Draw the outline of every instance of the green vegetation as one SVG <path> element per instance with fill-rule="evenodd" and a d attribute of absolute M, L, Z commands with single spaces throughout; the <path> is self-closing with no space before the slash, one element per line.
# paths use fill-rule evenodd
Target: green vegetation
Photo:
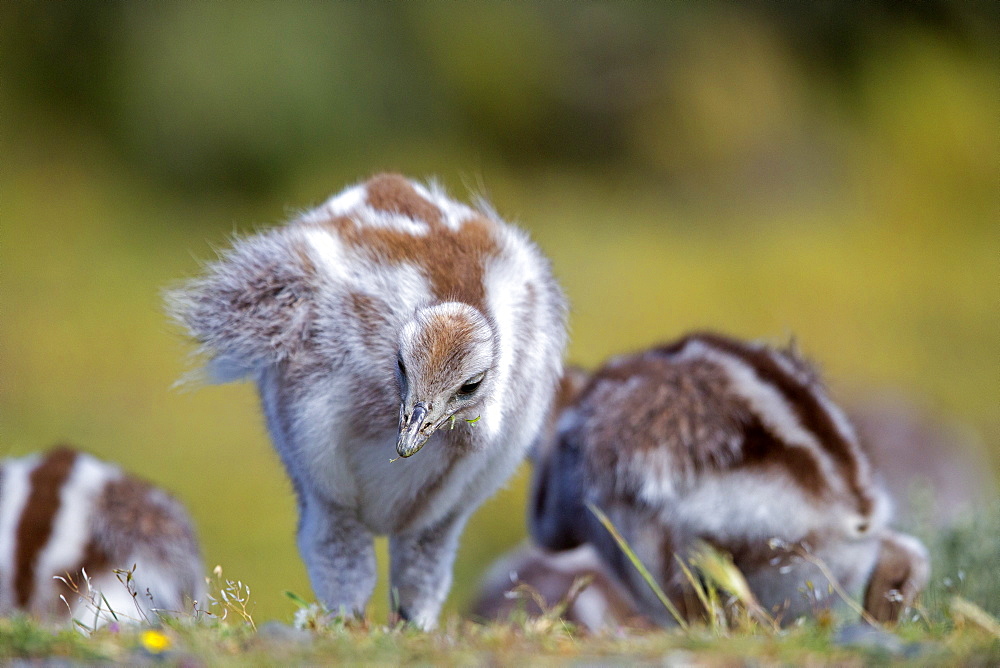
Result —
<path fill-rule="evenodd" d="M 101 630 L 89 639 L 71 630 L 54 634 L 24 619 L 0 619 L 0 659 L 62 657 L 101 662 L 145 663 L 155 658 L 176 664 L 244 665 L 341 662 L 384 665 L 419 664 L 446 665 L 547 665 L 558 662 L 616 663 L 677 663 L 685 665 L 739 665 L 745 662 L 792 665 L 884 663 L 890 660 L 906 665 L 995 665 L 1000 658 L 1000 642 L 973 624 L 919 629 L 920 641 L 907 640 L 899 652 L 877 647 L 844 647 L 835 642 L 834 630 L 809 625 L 774 634 L 733 633 L 720 635 L 703 628 L 687 632 L 662 632 L 602 637 L 581 636 L 567 627 L 555 626 L 539 630 L 527 624 L 479 626 L 469 622 L 451 621 L 440 631 L 426 634 L 403 628 L 336 624 L 320 631 L 301 633 L 292 629 L 272 627 L 256 633 L 244 627 L 170 624 L 153 634 L 136 630 Z M 912 629 L 904 627 L 900 634 L 912 636 Z"/>
<path fill-rule="evenodd" d="M 642 662 L 726 665 L 749 663 L 811 664 L 904 663 L 908 665 L 995 665 L 1000 658 L 1000 624 L 995 616 L 961 595 L 968 592 L 934 586 L 918 607 L 891 632 L 863 627 L 829 615 L 782 630 L 762 611 L 754 609 L 752 593 L 738 595 L 745 605 L 744 614 L 721 615 L 722 590 L 739 591 L 742 578 L 721 556 L 704 554 L 693 564 L 705 579 L 700 585 L 707 606 L 715 612 L 709 621 L 670 630 L 587 635 L 558 618 L 564 606 L 557 605 L 538 618 L 528 619 L 516 613 L 508 623 L 482 625 L 450 615 L 436 632 L 424 633 L 403 625 L 387 626 L 371 619 L 347 620 L 327 614 L 321 607 L 287 591 L 286 595 L 298 609 L 293 625 L 272 622 L 257 624 L 252 615 L 253 602 L 248 585 L 225 578 L 218 567 L 210 580 L 210 599 L 204 611 L 151 621 L 152 626 L 109 625 L 98 630 L 51 629 L 23 617 L 0 619 L 0 660 L 59 657 L 102 662 L 145 662 L 155 659 L 185 665 L 204 662 L 213 665 L 342 661 L 347 663 L 462 665 L 489 663 L 512 665 L 564 662 Z M 969 544 L 964 530 L 955 530 L 932 546 L 936 563 L 947 569 L 957 566 L 965 570 L 964 583 L 988 582 L 996 565 L 983 561 L 949 562 L 942 551 Z M 1000 533 L 1000 504 L 980 522 L 979 529 L 987 531 L 995 551 Z"/>
<path fill-rule="evenodd" d="M 174 491 L 192 511 L 209 565 L 220 564 L 252 588 L 255 621 L 290 620 L 297 607 L 282 593 L 311 591 L 294 546 L 294 503 L 289 485 L 268 441 L 251 386 L 175 385 L 193 369 L 189 344 L 163 316 L 162 289 L 195 272 L 230 235 L 277 223 L 353 181 L 383 169 L 439 177 L 453 194 L 483 191 L 502 214 L 526 227 L 550 258 L 572 302 L 570 360 L 586 365 L 701 327 L 784 341 L 791 335 L 826 371 L 836 396 L 848 400 L 872 389 L 896 388 L 965 423 L 978 435 L 993 472 L 1000 470 L 1000 251 L 1000 108 L 996 13 L 989 3 L 927 2 L 910 15 L 893 3 L 774 3 L 749 7 L 735 3 L 451 3 L 365 4 L 262 3 L 250 11 L 225 3 L 8 3 L 0 11 L 0 456 L 18 454 L 69 441 Z M 381 628 L 389 601 L 382 577 L 370 610 L 370 627 L 327 630 L 306 647 L 266 638 L 241 626 L 168 627 L 175 650 L 219 659 L 303 657 L 320 650 L 367 661 L 435 661 L 454 642 L 456 662 L 515 661 L 543 655 L 660 660 L 669 652 L 710 650 L 720 661 L 752 655 L 775 661 L 848 660 L 822 627 L 716 641 L 704 631 L 623 639 L 583 639 L 560 628 L 536 634 L 526 628 L 470 627 L 456 620 L 489 562 L 523 538 L 528 467 L 477 513 L 463 537 L 444 632 L 428 636 Z M 951 531 L 923 534 L 936 550 L 928 608 L 938 617 L 905 624 L 900 635 L 985 664 L 997 662 L 997 647 L 948 607 L 955 593 L 997 616 L 1000 576 L 985 566 L 1000 553 L 998 521 L 984 513 Z M 9 656 L 61 655 L 122 660 L 140 644 L 132 632 L 46 635 L 25 620 L 0 620 L 0 651 Z"/>

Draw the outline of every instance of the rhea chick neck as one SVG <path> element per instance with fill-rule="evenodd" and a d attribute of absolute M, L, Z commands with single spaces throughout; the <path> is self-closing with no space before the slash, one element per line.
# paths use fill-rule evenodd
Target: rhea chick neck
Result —
<path fill-rule="evenodd" d="M 498 349 L 495 331 L 488 319 L 476 308 L 460 302 L 445 302 L 417 310 L 412 318 L 402 329 L 399 340 L 396 371 L 399 385 L 400 415 L 397 451 L 401 457 L 410 457 L 420 450 L 434 432 L 448 422 L 460 419 L 472 421 L 482 415 L 482 408 L 494 393 Z"/>

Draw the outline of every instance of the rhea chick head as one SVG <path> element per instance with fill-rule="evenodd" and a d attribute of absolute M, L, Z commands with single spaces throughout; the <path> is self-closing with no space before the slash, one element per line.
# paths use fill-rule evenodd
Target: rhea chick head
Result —
<path fill-rule="evenodd" d="M 401 457 L 409 457 L 421 449 L 431 435 L 449 420 L 461 418 L 473 421 L 482 414 L 482 408 L 489 400 L 495 382 L 498 350 L 494 328 L 480 311 L 464 303 L 446 302 L 418 310 L 410 321 L 402 328 L 398 348 L 397 367 L 400 395 L 400 415 L 397 451 Z"/>

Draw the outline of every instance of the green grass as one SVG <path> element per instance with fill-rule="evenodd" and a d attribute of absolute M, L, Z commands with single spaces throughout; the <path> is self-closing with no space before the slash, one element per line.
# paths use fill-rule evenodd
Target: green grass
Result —
<path fill-rule="evenodd" d="M 228 578 L 217 568 L 209 580 L 210 600 L 199 606 L 201 612 L 149 620 L 140 626 L 112 625 L 93 631 L 85 619 L 56 626 L 44 625 L 23 616 L 0 618 L 0 661 L 64 658 L 83 661 L 136 663 L 153 661 L 180 664 L 241 665 L 344 662 L 352 664 L 507 665 L 567 663 L 678 663 L 704 665 L 782 664 L 787 665 L 847 665 L 893 663 L 927 666 L 993 666 L 1000 660 L 1000 628 L 995 556 L 1000 545 L 1000 503 L 967 523 L 932 534 L 929 543 L 935 568 L 931 586 L 898 627 L 882 630 L 877 644 L 847 643 L 841 637 L 847 627 L 858 628 L 856 618 L 843 610 L 782 629 L 765 615 L 736 613 L 659 631 L 620 630 L 590 636 L 558 617 L 565 605 L 557 605 L 533 619 L 515 613 L 509 622 L 483 625 L 448 614 L 438 630 L 425 633 L 401 623 L 391 627 L 370 618 L 359 620 L 334 617 L 302 597 L 285 591 L 286 598 L 299 610 L 294 619 L 260 624 L 253 618 L 254 602 L 250 586 Z M 701 581 L 714 608 L 723 589 L 737 592 L 731 563 L 710 554 L 693 563 L 707 579 Z M 746 593 L 739 598 L 752 611 L 752 595 Z"/>
<path fill-rule="evenodd" d="M 923 598 L 928 610 L 939 611 L 947 607 L 955 596 L 973 601 L 994 617 L 1000 617 L 1000 577 L 997 573 L 1000 551 L 1000 502 L 995 502 L 991 505 L 980 509 L 948 528 L 935 530 L 919 526 L 915 530 L 931 551 L 932 576 L 930 584 Z"/>
<path fill-rule="evenodd" d="M 897 644 L 878 647 L 845 645 L 838 641 L 838 625 L 813 622 L 779 631 L 756 626 L 732 630 L 695 625 L 686 629 L 587 636 L 566 624 L 550 620 L 527 620 L 481 625 L 450 616 L 437 631 L 425 633 L 403 626 L 390 627 L 366 621 L 333 620 L 307 631 L 271 624 L 256 631 L 243 619 L 167 620 L 152 633 L 142 628 L 104 628 L 88 636 L 72 629 L 54 630 L 22 617 L 0 618 L 0 660 L 65 658 L 88 661 L 137 663 L 156 659 L 178 664 L 243 665 L 341 662 L 386 665 L 418 664 L 439 665 L 533 665 L 557 663 L 649 663 L 676 662 L 703 665 L 741 665 L 747 663 L 832 665 L 895 662 L 917 665 L 995 665 L 1000 658 L 1000 637 L 980 611 L 956 606 L 941 619 L 904 622 L 896 631 Z"/>

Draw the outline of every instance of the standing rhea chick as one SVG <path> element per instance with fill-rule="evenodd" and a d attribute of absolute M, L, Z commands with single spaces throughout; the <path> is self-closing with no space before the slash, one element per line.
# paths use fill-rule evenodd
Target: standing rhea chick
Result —
<path fill-rule="evenodd" d="M 598 371 L 559 420 L 556 440 L 540 450 L 531 521 L 532 536 L 543 547 L 560 550 L 590 541 L 633 595 L 643 613 L 663 625 L 673 621 L 602 526 L 584 508 L 588 501 L 603 509 L 680 610 L 690 615 L 699 610 L 673 554 L 683 557 L 701 540 L 730 553 L 761 604 L 786 622 L 831 603 L 822 562 L 843 589 L 864 601 L 869 612 L 881 621 L 893 621 L 928 582 L 928 554 L 917 540 L 888 529 L 889 504 L 846 417 L 828 396 L 815 370 L 793 353 L 713 334 L 694 334 L 670 345 L 614 359 Z"/>
<path fill-rule="evenodd" d="M 181 504 L 162 490 L 122 472 L 118 467 L 69 448 L 58 448 L 44 454 L 0 461 L 0 616 L 19 609 L 42 618 L 59 619 L 70 617 L 100 626 L 114 620 L 156 621 L 157 615 L 191 611 L 194 601 L 205 602 L 204 570 L 191 521 Z M 132 571 L 132 580 L 128 588 L 113 571 Z"/>
<path fill-rule="evenodd" d="M 459 534 L 471 513 L 510 476 L 542 427 L 560 373 L 565 337 L 565 300 L 543 255 L 522 233 L 484 206 L 474 209 L 451 200 L 437 186 L 426 187 L 396 175 L 382 175 L 348 189 L 287 225 L 238 240 L 205 274 L 170 296 L 173 313 L 200 343 L 217 381 L 249 377 L 256 381 L 270 434 L 295 486 L 299 508 L 298 544 L 317 595 L 331 610 L 362 614 L 375 584 L 374 534 L 390 536 L 390 575 L 394 612 L 424 628 L 432 628 L 448 591 Z"/>

